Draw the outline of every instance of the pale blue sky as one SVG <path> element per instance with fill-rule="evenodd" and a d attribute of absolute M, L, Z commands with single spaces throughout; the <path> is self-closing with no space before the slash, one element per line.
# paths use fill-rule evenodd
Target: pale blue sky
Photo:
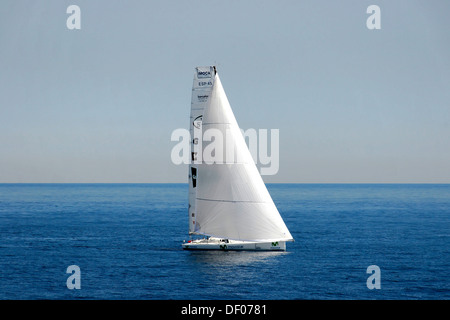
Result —
<path fill-rule="evenodd" d="M 450 183 L 450 1 L 249 1 L 123 1 L 61 0 L 45 1 L 3 0 L 0 6 L 0 182 L 187 182 L 187 166 L 171 164 L 170 152 L 175 143 L 169 140 L 172 132 L 176 128 L 188 128 L 192 79 L 195 66 L 217 64 L 222 82 L 241 128 L 280 129 L 280 162 L 278 175 L 263 177 L 266 182 L 397 182 L 401 183 L 426 182 Z M 370 30 L 366 28 L 367 6 L 375 4 L 381 8 L 381 30 Z M 68 30 L 66 9 L 71 3 L 81 7 L 81 30 Z"/>

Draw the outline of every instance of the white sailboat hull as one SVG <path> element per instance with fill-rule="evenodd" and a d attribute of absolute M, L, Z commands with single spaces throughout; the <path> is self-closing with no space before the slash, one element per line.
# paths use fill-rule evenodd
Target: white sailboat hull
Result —
<path fill-rule="evenodd" d="M 286 241 L 263 242 L 243 241 L 232 240 L 228 240 L 213 238 L 207 239 L 202 239 L 185 242 L 181 245 L 184 250 L 211 250 L 234 251 L 286 251 Z"/>

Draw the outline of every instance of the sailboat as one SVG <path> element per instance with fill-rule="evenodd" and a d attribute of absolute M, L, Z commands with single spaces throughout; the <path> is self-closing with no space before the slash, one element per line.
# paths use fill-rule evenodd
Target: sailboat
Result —
<path fill-rule="evenodd" d="M 191 161 L 189 165 L 189 235 L 191 239 L 182 243 L 182 248 L 186 250 L 243 250 L 286 251 L 286 242 L 294 241 L 270 195 L 257 168 L 238 125 L 224 90 L 215 66 L 195 67 L 192 94 L 190 119 L 191 151 Z M 226 143 L 216 143 L 216 150 L 208 156 L 207 151 L 208 145 L 204 140 L 208 131 L 216 134 L 215 139 L 226 136 Z M 226 145 L 225 151 L 218 149 Z"/>

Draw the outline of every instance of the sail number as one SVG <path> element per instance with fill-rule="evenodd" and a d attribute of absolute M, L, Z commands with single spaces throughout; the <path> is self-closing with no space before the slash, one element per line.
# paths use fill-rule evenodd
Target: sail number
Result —
<path fill-rule="evenodd" d="M 213 82 L 212 84 L 212 81 L 199 81 L 198 84 L 199 87 L 204 86 L 212 86 Z"/>

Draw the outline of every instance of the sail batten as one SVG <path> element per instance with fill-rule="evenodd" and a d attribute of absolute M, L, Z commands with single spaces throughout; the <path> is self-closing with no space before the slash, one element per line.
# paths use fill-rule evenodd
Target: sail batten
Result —
<path fill-rule="evenodd" d="M 278 211 L 257 169 L 234 115 L 223 88 L 219 77 L 214 67 L 197 67 L 194 79 L 191 109 L 191 136 L 203 140 L 203 133 L 207 130 L 213 129 L 226 139 L 226 147 L 233 147 L 233 156 L 229 158 L 209 159 L 196 157 L 203 153 L 211 142 L 205 141 L 200 144 L 191 142 L 192 157 L 193 161 L 190 166 L 189 209 L 190 234 L 197 234 L 236 240 L 255 241 L 289 241 L 293 239 Z"/>

